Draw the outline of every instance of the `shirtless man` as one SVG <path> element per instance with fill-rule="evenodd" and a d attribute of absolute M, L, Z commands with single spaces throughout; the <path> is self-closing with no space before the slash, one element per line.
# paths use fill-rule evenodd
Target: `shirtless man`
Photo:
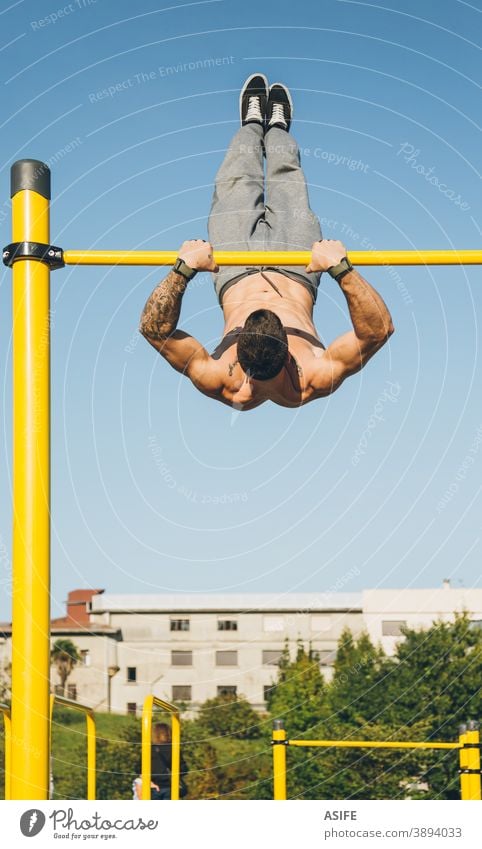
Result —
<path fill-rule="evenodd" d="M 176 370 L 186 375 L 201 392 L 237 409 L 250 410 L 269 400 L 286 407 L 297 407 L 335 392 L 346 377 L 359 371 L 393 333 L 391 316 L 379 293 L 352 267 L 346 257 L 346 249 L 340 241 L 322 240 L 319 222 L 311 210 L 297 146 L 289 131 L 292 114 L 291 93 L 280 83 L 269 88 L 265 76 L 256 73 L 246 81 L 240 96 L 241 129 L 235 135 L 217 175 L 209 223 L 210 242 L 199 240 L 186 241 L 181 246 L 175 266 L 148 298 L 141 317 L 140 332 Z M 199 271 L 211 271 L 225 323 L 222 341 L 211 355 L 195 338 L 177 329 L 183 296 L 190 280 Z M 337 281 L 347 301 L 353 328 L 324 348 L 313 323 L 313 310 L 321 273 L 326 271 Z M 227 250 L 311 250 L 311 261 L 306 269 L 299 267 L 218 267 L 213 260 L 213 247 Z M 263 155 L 266 159 L 266 189 L 264 182 Z"/>

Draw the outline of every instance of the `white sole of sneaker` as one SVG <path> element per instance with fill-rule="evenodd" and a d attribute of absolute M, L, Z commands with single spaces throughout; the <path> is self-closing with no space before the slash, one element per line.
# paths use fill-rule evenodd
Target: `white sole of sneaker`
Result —
<path fill-rule="evenodd" d="M 263 74 L 259 73 L 255 73 L 247 78 L 241 90 L 239 98 L 239 108 L 240 122 L 241 126 L 243 125 L 242 116 L 242 100 L 244 92 L 248 85 L 255 77 L 259 77 L 263 79 L 265 84 L 266 92 L 266 98 L 268 98 L 269 90 L 269 85 L 267 77 Z"/>

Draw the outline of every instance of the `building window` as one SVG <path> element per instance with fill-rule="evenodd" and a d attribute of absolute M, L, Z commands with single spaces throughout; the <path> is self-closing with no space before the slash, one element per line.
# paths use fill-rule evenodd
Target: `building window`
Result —
<path fill-rule="evenodd" d="M 137 712 L 137 704 L 134 702 L 128 702 L 127 705 L 127 714 L 135 717 Z"/>
<path fill-rule="evenodd" d="M 86 666 L 90 666 L 91 662 L 90 651 L 88 650 L 82 650 L 80 651 L 81 659 L 81 665 Z"/>
<path fill-rule="evenodd" d="M 192 666 L 192 651 L 173 650 L 171 653 L 171 666 Z"/>
<path fill-rule="evenodd" d="M 271 696 L 275 688 L 275 685 L 267 685 L 263 686 L 263 698 L 265 702 L 267 702 Z"/>
<path fill-rule="evenodd" d="M 407 625 L 406 620 L 382 620 L 382 636 L 402 636 L 401 628 Z"/>
<path fill-rule="evenodd" d="M 336 659 L 337 649 L 331 650 L 322 650 L 314 651 L 313 655 L 319 662 L 321 666 L 329 666 L 333 665 Z"/>
<path fill-rule="evenodd" d="M 216 666 L 237 666 L 238 662 L 238 651 L 216 651 Z"/>
<path fill-rule="evenodd" d="M 75 701 L 77 700 L 77 688 L 76 684 L 68 684 L 67 687 L 67 697 L 72 700 Z"/>
<path fill-rule="evenodd" d="M 190 619 L 170 619 L 170 631 L 190 631 Z"/>
<path fill-rule="evenodd" d="M 232 695 L 235 696 L 237 695 L 237 687 L 232 685 L 222 685 L 217 687 L 217 695 L 220 696 Z"/>
<path fill-rule="evenodd" d="M 135 667 L 127 667 L 127 682 L 130 683 L 135 683 L 137 680 L 137 668 Z"/>
<path fill-rule="evenodd" d="M 263 630 L 266 632 L 283 632 L 285 628 L 285 621 L 283 616 L 263 616 Z"/>
<path fill-rule="evenodd" d="M 64 689 L 61 684 L 57 684 L 55 685 L 54 686 L 54 691 L 55 695 L 64 696 Z"/>
<path fill-rule="evenodd" d="M 189 685 L 172 685 L 172 700 L 179 702 L 188 702 L 192 700 L 192 687 Z"/>
<path fill-rule="evenodd" d="M 238 624 L 237 620 L 224 619 L 219 621 L 218 619 L 217 626 L 218 631 L 238 631 Z"/>
<path fill-rule="evenodd" d="M 262 661 L 263 665 L 271 665 L 275 666 L 279 665 L 280 660 L 283 654 L 283 650 L 280 649 L 276 650 L 262 650 Z"/>

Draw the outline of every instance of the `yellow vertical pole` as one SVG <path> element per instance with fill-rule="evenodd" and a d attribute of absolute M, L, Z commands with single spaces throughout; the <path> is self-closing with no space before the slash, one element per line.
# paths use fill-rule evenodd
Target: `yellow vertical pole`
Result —
<path fill-rule="evenodd" d="M 476 721 L 469 721 L 467 725 L 468 730 L 466 737 L 466 742 L 471 746 L 467 750 L 467 759 L 468 767 L 471 771 L 469 774 L 469 799 L 474 800 L 481 800 L 481 785 L 480 762 L 480 738 L 478 724 Z"/>
<path fill-rule="evenodd" d="M 96 800 L 96 728 L 94 716 L 91 712 L 86 713 L 87 735 L 87 800 Z"/>
<path fill-rule="evenodd" d="M 150 694 L 145 699 L 143 708 L 142 719 L 141 752 L 141 778 L 142 782 L 141 789 L 141 796 L 142 800 L 151 800 L 151 787 L 152 763 L 151 754 L 152 732 L 152 714 L 154 702 L 154 697 Z"/>
<path fill-rule="evenodd" d="M 171 716 L 171 734 L 172 756 L 171 785 L 171 800 L 179 800 L 180 786 L 180 747 L 181 741 L 180 720 L 179 715 L 173 713 Z"/>
<path fill-rule="evenodd" d="M 464 747 L 467 740 L 467 726 L 463 724 L 459 726 L 459 742 L 461 746 L 459 750 L 460 783 L 461 800 L 468 800 L 470 797 L 470 775 L 464 771 L 468 768 L 468 749 Z"/>
<path fill-rule="evenodd" d="M 13 799 L 48 799 L 49 781 L 49 716 L 50 632 L 49 425 L 50 386 L 49 267 L 39 260 L 18 259 L 13 265 L 13 542 L 12 725 L 12 764 L 11 791 Z M 28 241 L 49 244 L 50 171 L 45 164 L 34 160 L 20 160 L 13 165 L 11 175 L 13 242 Z"/>
<path fill-rule="evenodd" d="M 286 800 L 287 796 L 286 756 L 286 733 L 283 720 L 278 719 L 273 721 L 273 732 L 272 736 L 273 752 L 273 774 L 274 796 L 274 800 Z"/>

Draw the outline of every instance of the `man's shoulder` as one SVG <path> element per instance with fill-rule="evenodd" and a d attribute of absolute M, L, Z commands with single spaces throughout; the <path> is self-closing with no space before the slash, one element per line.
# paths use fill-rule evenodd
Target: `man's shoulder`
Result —
<path fill-rule="evenodd" d="M 226 372 L 223 362 L 208 355 L 208 356 L 199 359 L 195 362 L 191 363 L 188 373 L 190 379 L 197 389 L 209 395 L 213 394 L 216 395 L 222 392 L 225 383 L 224 376 Z"/>

